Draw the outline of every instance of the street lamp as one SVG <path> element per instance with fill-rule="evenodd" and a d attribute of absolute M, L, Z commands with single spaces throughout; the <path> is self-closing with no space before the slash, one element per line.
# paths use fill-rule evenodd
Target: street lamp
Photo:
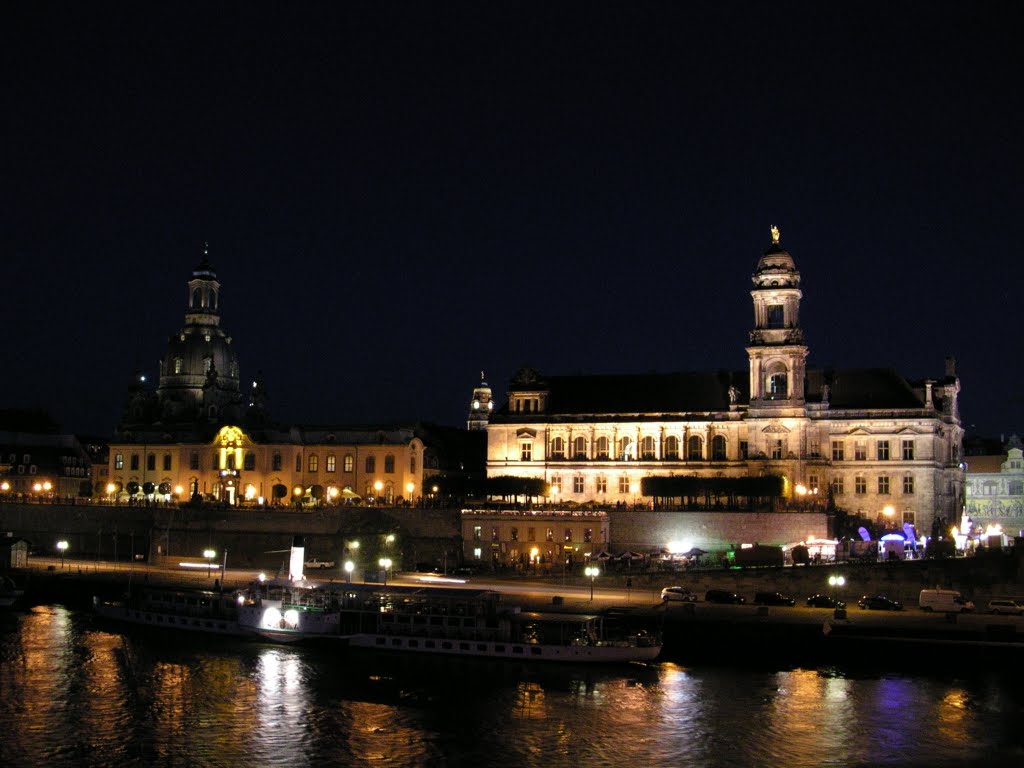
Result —
<path fill-rule="evenodd" d="M 584 575 L 590 578 L 591 584 L 590 601 L 593 602 L 594 596 L 594 582 L 596 578 L 600 573 L 600 569 L 596 566 L 589 566 L 584 569 Z"/>
<path fill-rule="evenodd" d="M 351 583 L 352 578 L 352 574 L 355 566 L 353 561 L 348 560 L 344 562 L 344 570 L 346 573 L 347 583 Z"/>
<path fill-rule="evenodd" d="M 203 551 L 203 555 L 208 561 L 208 577 L 210 576 L 212 569 L 212 559 L 216 556 L 216 552 L 212 549 L 207 549 Z"/>
<path fill-rule="evenodd" d="M 835 603 L 836 588 L 844 586 L 846 581 L 842 575 L 832 575 L 827 579 L 831 589 L 833 602 Z M 838 605 L 835 606 L 838 610 Z"/>
<path fill-rule="evenodd" d="M 68 542 L 66 540 L 62 540 L 57 542 L 56 547 L 60 551 L 61 557 L 61 570 L 63 570 L 65 553 L 69 546 Z"/>
<path fill-rule="evenodd" d="M 376 499 L 376 503 L 379 504 L 381 503 L 380 495 L 383 488 L 383 484 L 379 479 L 374 483 L 374 487 Z"/>
<path fill-rule="evenodd" d="M 413 501 L 413 494 L 415 487 L 414 483 L 410 482 L 406 483 L 407 498 L 407 502 L 411 505 Z"/>
<path fill-rule="evenodd" d="M 378 560 L 379 565 L 383 571 L 384 577 L 383 582 L 385 589 L 387 585 L 387 581 L 388 571 L 392 565 L 392 561 L 388 558 L 382 558 Z"/>

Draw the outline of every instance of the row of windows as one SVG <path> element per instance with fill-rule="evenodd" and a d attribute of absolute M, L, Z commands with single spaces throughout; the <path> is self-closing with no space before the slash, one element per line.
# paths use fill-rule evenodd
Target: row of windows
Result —
<path fill-rule="evenodd" d="M 308 472 L 313 473 L 318 472 L 320 466 L 318 454 L 308 454 L 307 459 Z M 325 461 L 325 472 L 334 473 L 337 469 L 337 457 L 333 454 L 328 454 Z M 249 471 L 255 470 L 256 458 L 254 453 L 249 452 L 244 455 L 244 470 Z M 384 473 L 395 473 L 395 456 L 386 455 L 383 463 Z M 343 471 L 350 474 L 354 468 L 354 455 L 346 454 L 343 458 Z M 376 456 L 366 456 L 364 465 L 366 473 L 376 473 Z M 200 453 L 192 452 L 190 456 L 190 470 L 200 470 Z M 146 470 L 156 471 L 157 455 L 152 453 L 146 456 Z M 282 455 L 276 452 L 272 457 L 272 471 L 282 470 Z M 166 452 L 162 458 L 162 469 L 169 472 L 172 467 L 172 455 Z M 114 470 L 124 470 L 124 454 L 116 453 L 114 459 Z M 140 470 L 140 454 L 131 454 L 129 458 L 131 470 Z M 219 452 L 213 452 L 210 467 L 215 470 L 221 469 Z M 236 469 L 234 452 L 228 452 L 226 459 L 228 469 Z M 297 454 L 295 468 L 296 472 L 302 472 L 303 463 L 301 454 Z M 410 473 L 416 473 L 416 456 L 414 452 L 410 457 Z"/>
<path fill-rule="evenodd" d="M 623 437 L 615 442 L 615 459 L 620 460 L 657 460 L 657 444 L 654 436 L 644 436 L 639 443 L 639 451 L 631 437 Z M 589 459 L 587 438 L 581 436 L 574 438 L 570 445 L 561 435 L 551 438 L 548 454 L 551 460 L 563 460 L 568 457 L 574 460 L 585 460 Z M 705 461 L 704 439 L 699 436 L 692 436 L 686 439 L 685 459 L 689 461 Z M 727 441 L 724 435 L 717 435 L 712 438 L 709 460 L 714 461 L 727 461 Z M 663 442 L 661 459 L 666 460 L 680 460 L 680 439 L 675 436 L 667 436 Z M 768 440 L 767 455 L 772 459 L 785 459 L 788 455 L 788 441 L 782 437 Z M 608 437 L 602 436 L 593 441 L 593 460 L 610 460 L 612 443 Z M 875 459 L 882 461 L 891 460 L 890 440 L 877 440 L 875 446 Z M 913 439 L 905 439 L 901 441 L 902 460 L 915 460 L 915 448 Z M 833 461 L 844 461 L 846 454 L 844 440 L 834 440 L 831 445 Z M 859 461 L 867 461 L 867 441 L 855 441 L 853 459 Z M 525 440 L 520 443 L 520 461 L 532 461 L 533 447 L 532 441 Z M 748 459 L 748 441 L 740 441 L 739 460 Z M 820 454 L 819 444 L 813 439 L 810 444 L 810 455 L 815 456 Z"/>
<path fill-rule="evenodd" d="M 884 461 L 891 459 L 890 440 L 876 440 L 875 445 L 875 460 Z M 853 461 L 867 461 L 867 442 L 863 440 L 855 440 L 853 446 Z M 901 452 L 902 460 L 914 460 L 915 456 L 914 439 L 902 439 L 901 444 Z M 831 444 L 833 461 L 844 461 L 846 455 L 844 441 L 834 439 Z"/>
<path fill-rule="evenodd" d="M 583 542 L 588 543 L 593 542 L 593 529 L 587 526 L 583 531 Z M 536 528 L 528 526 L 526 542 L 537 542 Z M 548 526 L 545 530 L 545 541 L 552 543 L 555 539 L 555 529 Z M 561 540 L 567 542 L 573 542 L 573 529 L 566 527 Z M 491 530 L 491 542 L 500 542 L 500 529 L 495 525 Z M 509 532 L 511 541 L 520 541 L 520 536 L 518 527 L 512 527 Z M 482 541 L 482 526 L 474 526 L 473 531 L 474 541 Z"/>
<path fill-rule="evenodd" d="M 623 475 L 617 478 L 618 494 L 637 493 L 639 489 L 637 484 L 628 476 Z M 877 493 L 881 495 L 890 495 L 892 482 L 890 477 L 882 475 L 876 478 Z M 583 494 L 586 490 L 586 477 L 582 475 L 575 475 L 571 478 L 573 494 Z M 915 493 L 915 478 L 911 475 L 907 475 L 902 478 L 902 494 L 911 495 Z M 595 486 L 594 490 L 598 494 L 608 493 L 608 477 L 601 475 L 594 478 Z M 867 493 L 867 478 L 858 475 L 854 480 L 854 493 L 859 495 Z M 564 491 L 561 475 L 552 475 L 550 482 L 552 494 L 556 495 Z M 845 494 L 845 480 L 841 476 L 832 481 L 832 492 L 839 495 Z M 807 478 L 808 488 L 818 489 L 818 477 L 812 475 Z M 1024 482 L 1020 491 L 1024 492 Z"/>
<path fill-rule="evenodd" d="M 982 481 L 977 483 L 973 482 L 968 483 L 967 488 L 967 492 L 973 495 L 1003 495 L 1002 484 L 998 481 Z M 1005 495 L 1017 496 L 1024 495 L 1024 481 L 1007 481 Z"/>
<path fill-rule="evenodd" d="M 876 478 L 876 489 L 878 495 L 890 495 L 892 485 L 890 477 L 884 475 Z M 915 493 L 915 478 L 910 475 L 902 477 L 902 494 L 911 495 Z M 867 493 L 867 478 L 858 475 L 854 480 L 854 494 L 863 495 Z M 842 495 L 846 492 L 844 478 L 840 477 L 833 480 L 832 485 L 832 490 L 835 495 Z"/>

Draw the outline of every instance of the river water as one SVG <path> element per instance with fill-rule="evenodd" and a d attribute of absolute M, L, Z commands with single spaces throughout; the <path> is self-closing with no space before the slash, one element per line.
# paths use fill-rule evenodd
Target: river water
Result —
<path fill-rule="evenodd" d="M 1024 765 L 1024 688 L 1020 677 L 985 668 L 984 658 L 949 658 L 962 671 L 902 672 L 890 668 L 814 669 L 664 663 L 603 669 L 363 654 L 322 648 L 285 647 L 199 636 L 163 635 L 131 627 L 122 632 L 97 623 L 90 614 L 58 606 L 36 606 L 24 613 L 0 613 L 0 766 L 398 766 L 529 766 L 546 767 L 626 766 Z"/>

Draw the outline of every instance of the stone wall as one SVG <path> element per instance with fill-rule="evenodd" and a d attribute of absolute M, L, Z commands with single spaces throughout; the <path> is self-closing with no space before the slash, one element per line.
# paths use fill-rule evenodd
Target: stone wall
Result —
<path fill-rule="evenodd" d="M 827 517 L 824 513 L 810 512 L 790 513 L 655 511 L 613 510 L 609 512 L 612 547 L 613 552 L 636 549 L 645 551 L 653 547 L 664 547 L 670 542 L 678 542 L 686 549 L 698 547 L 709 552 L 723 551 L 743 543 L 777 545 L 802 541 L 812 535 L 819 538 L 827 538 Z"/>

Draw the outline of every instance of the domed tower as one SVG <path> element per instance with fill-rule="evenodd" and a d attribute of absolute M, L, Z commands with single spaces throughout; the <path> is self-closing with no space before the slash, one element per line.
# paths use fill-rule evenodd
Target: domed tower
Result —
<path fill-rule="evenodd" d="M 754 287 L 751 293 L 754 309 L 754 328 L 750 333 L 750 345 L 747 349 L 750 362 L 750 407 L 800 406 L 804 403 L 805 362 L 808 352 L 799 323 L 799 307 L 802 294 L 800 287 L 800 275 L 790 254 L 781 247 L 778 227 L 772 226 L 771 230 L 772 242 L 760 260 L 752 279 Z"/>
<path fill-rule="evenodd" d="M 239 419 L 241 400 L 238 363 L 231 339 L 220 326 L 220 285 L 205 248 L 203 260 L 193 272 L 188 284 L 188 300 L 184 327 L 168 340 L 167 350 L 161 362 L 159 386 L 157 390 L 163 422 L 203 421 L 216 422 Z"/>
<path fill-rule="evenodd" d="M 494 406 L 491 389 L 485 380 L 484 374 L 481 370 L 481 382 L 474 388 L 471 400 L 467 424 L 467 429 L 471 431 L 478 431 L 486 429 Z"/>

